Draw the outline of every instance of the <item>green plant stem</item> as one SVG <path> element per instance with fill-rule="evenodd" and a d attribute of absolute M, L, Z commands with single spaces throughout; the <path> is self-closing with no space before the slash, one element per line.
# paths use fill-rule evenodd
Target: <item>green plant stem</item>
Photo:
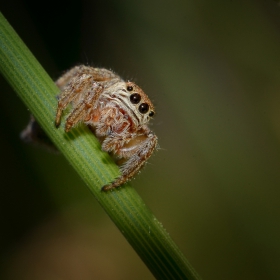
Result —
<path fill-rule="evenodd" d="M 85 182 L 88 187 L 113 221 L 153 274 L 158 279 L 200 279 L 196 273 L 162 226 L 146 206 L 134 189 L 128 184 L 124 187 L 106 193 L 101 191 L 101 187 L 112 180 L 119 174 L 117 167 L 107 153 L 102 152 L 99 143 L 86 126 L 80 126 L 68 133 L 64 133 L 64 124 L 57 130 L 54 125 L 54 119 L 57 102 L 55 97 L 59 92 L 57 87 L 3 16 L 0 12 L 0 69 L 2 73 L 46 132 L 50 138 L 71 164 Z"/>

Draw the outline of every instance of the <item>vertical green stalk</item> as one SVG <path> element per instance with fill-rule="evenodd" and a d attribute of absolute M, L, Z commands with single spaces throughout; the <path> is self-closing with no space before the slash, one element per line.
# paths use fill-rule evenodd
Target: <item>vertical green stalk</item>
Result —
<path fill-rule="evenodd" d="M 100 150 L 100 144 L 84 125 L 66 134 L 63 129 L 63 125 L 57 130 L 54 125 L 54 119 L 57 102 L 55 96 L 59 93 L 58 89 L 50 78 L 0 12 L 0 70 L 48 135 L 68 160 L 84 181 L 93 194 L 116 225 L 150 270 L 157 279 L 201 279 L 191 266 L 176 245 L 133 188 L 128 185 L 119 189 L 109 192 L 101 192 L 101 187 L 115 178 L 118 174 L 118 169 L 109 156 Z"/>

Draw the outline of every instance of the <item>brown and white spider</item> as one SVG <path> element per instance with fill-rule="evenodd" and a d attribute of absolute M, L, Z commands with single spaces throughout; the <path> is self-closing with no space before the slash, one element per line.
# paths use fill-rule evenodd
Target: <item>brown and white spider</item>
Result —
<path fill-rule="evenodd" d="M 57 127 L 60 125 L 61 117 L 63 111 L 71 102 L 72 110 L 66 119 L 65 130 L 67 133 L 77 123 L 82 122 L 89 126 L 96 136 L 102 142 L 102 150 L 113 153 L 118 158 L 126 160 L 120 167 L 121 175 L 112 182 L 102 187 L 102 190 L 106 191 L 119 186 L 131 179 L 143 166 L 157 146 L 157 136 L 149 129 L 147 125 L 150 119 L 155 113 L 154 106 L 142 89 L 132 82 L 126 82 L 113 72 L 106 69 L 98 68 L 94 68 L 82 65 L 71 69 L 58 79 L 56 83 L 61 90 L 59 97 L 55 123 Z"/>

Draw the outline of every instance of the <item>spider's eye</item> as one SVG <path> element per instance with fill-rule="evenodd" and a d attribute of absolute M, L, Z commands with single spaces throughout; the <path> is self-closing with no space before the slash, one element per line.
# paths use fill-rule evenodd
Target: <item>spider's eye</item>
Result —
<path fill-rule="evenodd" d="M 140 94 L 136 93 L 135 93 L 130 96 L 130 100 L 132 104 L 138 104 L 140 102 L 141 98 Z"/>
<path fill-rule="evenodd" d="M 140 108 L 138 108 L 140 113 L 144 114 L 147 113 L 149 109 L 149 105 L 147 103 L 143 103 L 138 107 Z"/>
<path fill-rule="evenodd" d="M 150 117 L 154 116 L 154 112 L 152 110 L 149 114 Z"/>
<path fill-rule="evenodd" d="M 131 86 L 127 86 L 127 90 L 130 91 L 134 90 L 133 89 L 133 87 Z"/>

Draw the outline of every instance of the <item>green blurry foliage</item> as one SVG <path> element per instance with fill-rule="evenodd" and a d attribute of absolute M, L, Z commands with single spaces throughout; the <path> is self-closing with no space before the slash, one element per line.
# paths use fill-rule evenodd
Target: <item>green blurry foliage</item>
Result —
<path fill-rule="evenodd" d="M 157 111 L 152 128 L 158 135 L 161 148 L 132 184 L 137 190 L 174 239 L 203 279 L 278 279 L 280 272 L 280 225 L 279 221 L 280 173 L 280 78 L 280 9 L 275 1 L 101 1 L 80 1 L 77 7 L 73 0 L 57 6 L 47 3 L 33 6 L 30 1 L 10 1 L 2 12 L 51 76 L 55 79 L 64 70 L 81 63 L 110 68 L 128 79 L 136 81 L 147 93 L 155 103 Z M 56 222 L 45 223 L 46 218 L 52 220 L 62 219 L 65 226 L 61 232 L 87 232 L 88 228 L 96 233 L 96 245 L 89 247 L 99 252 L 99 256 L 106 256 L 110 265 L 115 265 L 115 261 L 126 263 L 125 272 L 118 267 L 115 274 L 105 279 L 131 279 L 129 271 L 138 271 L 139 279 L 153 279 L 150 274 L 137 258 L 127 244 L 122 245 L 123 254 L 118 258 L 120 249 L 117 245 L 122 239 L 96 203 L 92 205 L 91 197 L 84 185 L 63 157 L 21 143 L 18 136 L 28 119 L 28 113 L 21 102 L 2 79 L 1 84 L 1 116 L 2 122 L 1 139 L 2 177 L 0 202 L 3 221 L 0 240 L 4 261 L 14 269 L 18 263 L 15 256 L 29 250 L 27 244 L 33 244 L 30 231 L 39 234 L 37 229 L 49 225 L 53 232 L 57 231 Z M 115 238 L 109 247 L 98 246 L 99 239 L 106 244 L 105 239 Z M 80 225 L 81 231 L 77 230 L 77 220 Z"/>

